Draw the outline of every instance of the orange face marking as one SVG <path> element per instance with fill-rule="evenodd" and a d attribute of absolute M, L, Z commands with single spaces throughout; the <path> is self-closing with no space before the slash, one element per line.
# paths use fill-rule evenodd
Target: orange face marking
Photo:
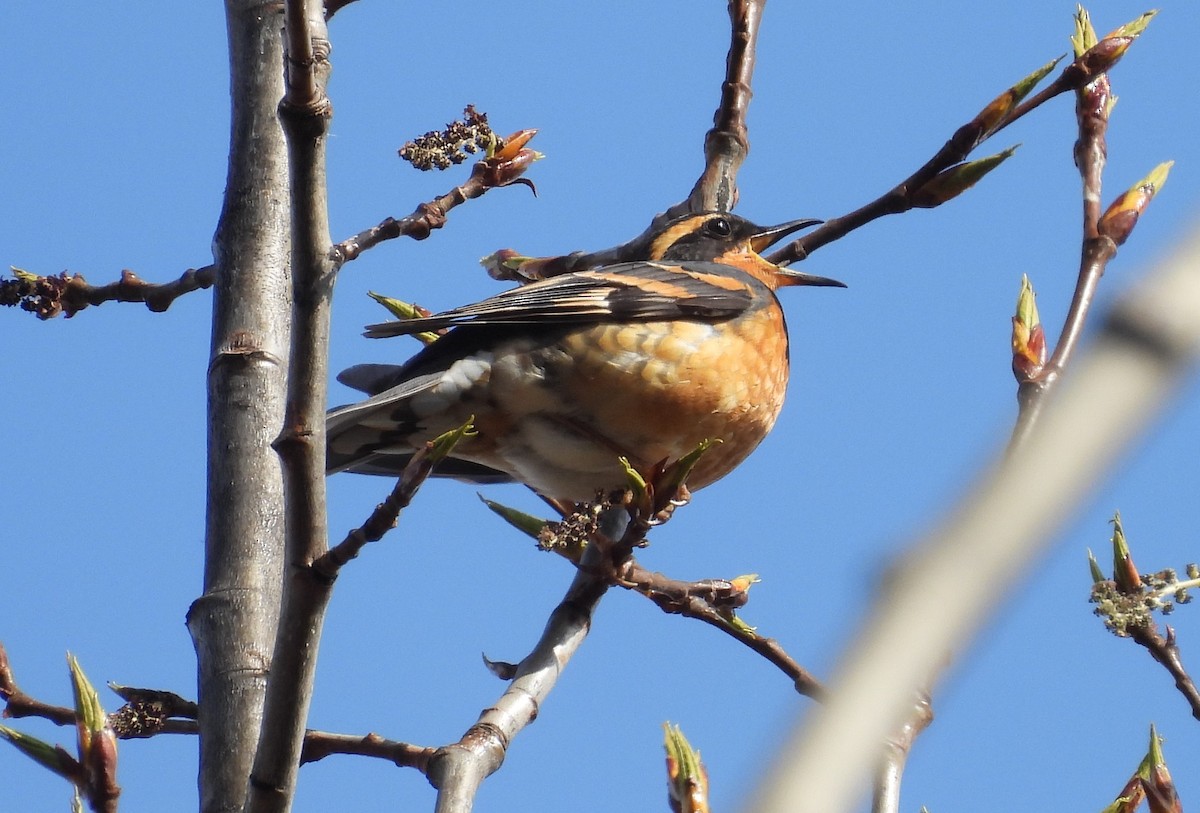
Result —
<path fill-rule="evenodd" d="M 657 236 L 651 244 L 649 251 L 650 260 L 662 258 L 666 251 L 683 237 L 696 231 L 698 224 L 709 218 L 709 214 L 701 214 L 679 220 L 669 228 Z"/>
<path fill-rule="evenodd" d="M 739 268 L 764 284 L 774 292 L 781 284 L 785 285 L 789 284 L 788 279 L 779 273 L 778 267 L 767 261 L 747 247 L 737 247 L 717 258 L 717 262 Z"/>

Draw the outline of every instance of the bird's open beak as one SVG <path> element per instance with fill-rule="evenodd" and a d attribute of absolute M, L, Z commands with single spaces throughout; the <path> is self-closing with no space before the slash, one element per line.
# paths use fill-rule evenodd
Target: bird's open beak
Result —
<path fill-rule="evenodd" d="M 800 230 L 824 222 L 817 219 L 800 219 L 760 230 L 750 238 L 750 244 L 752 249 L 759 254 L 783 238 Z M 783 286 L 804 285 L 822 287 L 848 287 L 843 283 L 836 280 L 775 265 L 775 273 L 778 285 Z"/>
<path fill-rule="evenodd" d="M 784 237 L 802 229 L 812 226 L 821 224 L 823 220 L 807 218 L 787 222 L 776 226 L 760 229 L 750 239 L 751 248 L 757 253 L 761 253 Z"/>

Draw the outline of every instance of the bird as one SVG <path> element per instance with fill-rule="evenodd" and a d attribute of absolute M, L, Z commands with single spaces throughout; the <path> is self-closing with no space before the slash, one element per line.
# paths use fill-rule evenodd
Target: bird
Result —
<path fill-rule="evenodd" d="M 765 228 L 727 212 L 699 212 L 677 217 L 652 234 L 646 258 L 550 277 L 435 315 L 368 325 L 365 336 L 379 338 L 449 329 L 403 364 L 362 364 L 343 371 L 338 380 L 369 395 L 365 400 L 330 410 L 326 420 L 327 470 L 398 476 L 414 452 L 434 437 L 471 421 L 474 429 L 433 472 L 473 483 L 521 482 L 552 502 L 584 502 L 628 484 L 621 457 L 644 476 L 710 442 L 687 478 L 689 492 L 707 486 L 729 473 L 756 448 L 772 428 L 782 408 L 789 375 L 788 335 L 776 289 L 796 285 L 845 287 L 841 282 L 771 264 L 759 253 L 786 236 L 821 221 L 805 219 Z"/>

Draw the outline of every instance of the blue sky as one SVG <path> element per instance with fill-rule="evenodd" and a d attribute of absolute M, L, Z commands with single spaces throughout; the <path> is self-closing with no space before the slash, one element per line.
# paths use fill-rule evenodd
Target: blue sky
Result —
<path fill-rule="evenodd" d="M 1032 277 L 1045 323 L 1055 331 L 1068 303 L 1078 259 L 1080 209 L 1071 100 L 1065 96 L 998 136 L 994 151 L 1020 141 L 1016 156 L 969 194 L 943 207 L 879 221 L 814 255 L 803 269 L 844 280 L 849 290 L 786 290 L 794 376 L 780 424 L 751 460 L 656 532 L 640 560 L 677 578 L 762 575 L 743 617 L 822 675 L 855 630 L 883 568 L 958 495 L 1002 444 L 1016 412 L 1008 344 L 1009 320 L 1022 272 Z M 386 243 L 345 268 L 338 285 L 332 365 L 402 360 L 414 345 L 362 339 L 359 327 L 384 315 L 364 293 L 373 289 L 444 309 L 499 291 L 475 260 L 503 246 L 538 255 L 604 247 L 626 240 L 692 188 L 723 71 L 727 32 L 724 3 L 667 2 L 546 5 L 514 1 L 500 6 L 357 3 L 335 17 L 329 162 L 332 233 L 339 240 L 461 183 L 463 173 L 419 174 L 394 157 L 397 146 L 477 105 L 501 132 L 537 126 L 536 199 L 521 187 L 496 191 L 453 212 L 447 228 L 423 242 Z M 197 292 L 162 315 L 114 304 L 44 324 L 18 313 L 0 314 L 5 357 L 0 439 L 8 501 L 0 591 L 0 632 L 24 689 L 48 700 L 68 700 L 64 651 L 73 651 L 94 680 L 167 688 L 194 697 L 193 654 L 183 615 L 200 588 L 204 508 L 204 408 L 210 296 Z M 1146 571 L 1200 559 L 1195 499 L 1200 443 L 1200 389 L 1193 380 L 1147 440 L 1113 473 L 936 694 L 937 722 L 919 741 L 907 775 L 903 809 L 998 811 L 1022 806 L 1100 810 L 1139 761 L 1154 721 L 1186 802 L 1199 797 L 1200 731 L 1165 673 L 1131 643 L 1112 638 L 1090 614 L 1085 548 L 1104 548 L 1113 509 L 1120 509 L 1138 564 Z M 100 284 L 127 268 L 155 281 L 207 263 L 224 180 L 228 118 L 224 24 L 220 4 L 86 4 L 8 4 L 0 13 L 8 38 L 0 261 L 40 273 L 77 272 Z M 998 91 L 1069 47 L 1073 3 L 1024 0 L 1005 4 L 927 3 L 918 14 L 897 4 L 772 2 L 765 13 L 738 212 L 759 222 L 838 216 L 907 176 Z M 570 580 L 569 568 L 498 523 L 463 484 L 431 483 L 386 541 L 372 547 L 340 578 L 326 626 L 311 726 L 437 744 L 453 741 L 503 689 L 478 658 L 519 660 Z M 772 667 L 710 628 L 663 614 L 641 598 L 615 590 L 601 606 L 591 635 L 541 712 L 479 795 L 480 810 L 653 808 L 663 801 L 661 722 L 678 722 L 708 762 L 717 809 L 737 809 L 788 726 L 811 707 Z M 1197 7 L 1170 2 L 1112 76 L 1119 99 L 1110 132 L 1105 202 L 1164 160 L 1177 161 L 1168 184 L 1102 281 L 1100 308 L 1145 273 L 1200 214 Z M 419 774 L 349 757 L 303 768 L 297 811 L 432 805 L 432 791 Z M 120 771 L 126 810 L 159 810 L 194 793 L 195 745 L 185 737 L 124 744 Z M 65 810 L 66 785 L 0 748 L 7 808 Z M 343 475 L 331 480 L 331 529 L 355 527 L 388 489 L 386 481 Z M 1186 606 L 1175 617 L 1185 662 L 1200 674 L 1200 623 Z M 1102 33 L 1144 10 L 1123 2 L 1090 5 Z M 489 489 L 488 496 L 536 511 L 540 504 L 518 488 Z M 23 720 L 21 728 L 67 743 L 72 734 Z M 335 383 L 331 404 L 354 397 Z"/>

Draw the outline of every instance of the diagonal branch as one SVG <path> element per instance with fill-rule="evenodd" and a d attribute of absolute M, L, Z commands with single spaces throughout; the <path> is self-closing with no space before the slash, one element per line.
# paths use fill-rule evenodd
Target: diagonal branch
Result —
<path fill-rule="evenodd" d="M 1001 94 L 984 108 L 970 121 L 959 128 L 934 155 L 908 177 L 876 199 L 849 213 L 826 221 L 823 225 L 773 252 L 767 259 L 777 264 L 785 265 L 805 259 L 814 251 L 883 216 L 902 213 L 914 208 L 941 204 L 945 199 L 923 200 L 923 191 L 942 174 L 953 171 L 983 142 L 1027 113 L 1067 91 L 1080 90 L 1115 65 L 1128 48 L 1133 38 L 1114 32 L 1071 62 L 1043 91 L 1022 101 L 1025 94 L 1058 63 L 1056 59 Z"/>
<path fill-rule="evenodd" d="M 1167 625 L 1165 637 L 1160 633 L 1154 623 L 1130 629 L 1130 637 L 1149 652 L 1151 656 L 1167 670 L 1174 680 L 1176 687 L 1188 703 L 1193 717 L 1200 721 L 1200 691 L 1182 663 L 1174 629 Z"/>
<path fill-rule="evenodd" d="M 615 556 L 627 555 L 631 542 L 627 537 L 629 513 L 617 505 L 601 513 L 596 533 L 585 550 L 577 572 L 563 599 L 553 611 L 537 644 L 517 667 L 508 688 L 492 707 L 484 711 L 458 742 L 440 748 L 429 764 L 428 779 L 439 790 L 435 813 L 465 813 L 471 809 L 475 795 L 484 779 L 499 768 L 514 737 L 536 718 L 542 702 L 556 684 L 563 670 L 588 633 L 595 608 L 613 581 Z"/>
<path fill-rule="evenodd" d="M 778 668 L 793 681 L 795 689 L 799 694 L 819 700 L 824 691 L 820 681 L 791 657 L 775 639 L 762 636 L 739 620 L 733 614 L 730 598 L 740 599 L 742 604 L 748 596 L 744 590 L 735 593 L 733 585 L 723 580 L 695 583 L 683 582 L 647 570 L 630 557 L 621 568 L 619 585 L 635 591 L 649 599 L 665 612 L 699 620 L 727 634 L 763 657 Z"/>
<path fill-rule="evenodd" d="M 358 258 L 363 252 L 385 241 L 405 236 L 418 240 L 426 239 L 433 230 L 443 228 L 450 210 L 493 189 L 520 183 L 533 186 L 521 177 L 539 154 L 529 149 L 521 149 L 512 155 L 497 155 L 475 163 L 467 182 L 432 200 L 419 204 L 411 214 L 399 219 L 388 217 L 380 223 L 334 245 L 331 255 L 337 267 Z"/>
<path fill-rule="evenodd" d="M 623 262 L 645 259 L 652 239 L 664 223 L 689 212 L 713 210 L 731 211 L 737 202 L 736 176 L 749 150 L 746 116 L 752 93 L 751 85 L 759 30 L 765 0 L 729 0 L 728 7 L 731 24 L 731 42 L 726 61 L 726 73 L 713 126 L 706 134 L 704 142 L 705 167 L 688 197 L 655 216 L 642 234 L 623 244 L 600 250 L 537 259 L 534 264 L 524 266 L 520 275 L 492 274 L 499 277 L 523 282 Z"/>

